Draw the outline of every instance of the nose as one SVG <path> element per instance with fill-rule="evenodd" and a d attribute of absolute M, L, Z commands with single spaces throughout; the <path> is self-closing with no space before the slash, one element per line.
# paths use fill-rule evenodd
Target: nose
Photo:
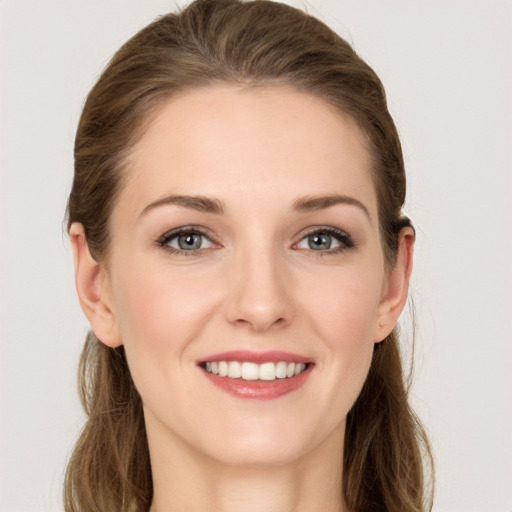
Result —
<path fill-rule="evenodd" d="M 287 270 L 284 258 L 278 256 L 275 251 L 270 248 L 268 250 L 250 251 L 238 255 L 234 263 L 230 268 L 230 294 L 227 302 L 226 313 L 227 320 L 234 325 L 242 327 L 244 326 L 255 332 L 263 332 L 288 325 L 291 321 L 295 311 L 293 296 L 293 281 Z"/>

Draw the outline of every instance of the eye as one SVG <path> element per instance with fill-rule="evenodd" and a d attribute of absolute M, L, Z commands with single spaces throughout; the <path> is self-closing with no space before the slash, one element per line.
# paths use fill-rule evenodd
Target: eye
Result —
<path fill-rule="evenodd" d="M 318 251 L 331 249 L 334 242 L 334 248 L 340 243 L 336 240 L 335 240 L 331 234 L 323 232 L 318 232 L 307 236 L 303 239 L 299 245 L 299 247 L 303 248 L 307 248 Z M 307 247 L 303 246 L 307 245 Z"/>
<path fill-rule="evenodd" d="M 337 252 L 354 247 L 355 245 L 350 235 L 340 230 L 333 228 L 319 228 L 312 231 L 302 238 L 296 246 L 299 249 L 304 249 L 319 252 Z"/>
<path fill-rule="evenodd" d="M 159 241 L 159 245 L 172 252 L 192 252 L 210 248 L 213 246 L 213 243 L 207 235 L 196 229 L 188 228 L 183 228 L 166 233 Z"/>

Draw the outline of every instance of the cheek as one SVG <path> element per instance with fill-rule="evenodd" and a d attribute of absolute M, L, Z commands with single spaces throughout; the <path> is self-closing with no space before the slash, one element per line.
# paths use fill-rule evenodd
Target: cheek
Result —
<path fill-rule="evenodd" d="M 116 305 L 116 316 L 127 355 L 136 355 L 139 361 L 153 357 L 161 362 L 160 356 L 172 354 L 174 358 L 178 357 L 189 342 L 195 338 L 209 318 L 213 309 L 213 304 L 216 300 L 215 293 L 208 293 L 209 287 L 216 288 L 205 276 L 187 278 L 187 272 L 171 272 L 157 267 L 152 271 L 130 272 L 128 278 L 119 283 Z"/>
<path fill-rule="evenodd" d="M 342 346 L 358 348 L 358 346 L 369 343 L 373 345 L 373 329 L 378 317 L 382 279 L 377 272 L 352 272 L 346 271 L 332 276 L 324 281 L 323 290 L 319 287 L 309 287 L 314 293 L 309 293 L 308 306 L 311 321 L 329 346 L 334 350 Z"/>
<path fill-rule="evenodd" d="M 331 280 L 326 292 L 310 295 L 308 320 L 318 339 L 322 341 L 320 352 L 321 370 L 325 372 L 329 388 L 326 398 L 340 401 L 339 412 L 346 414 L 357 397 L 368 374 L 374 347 L 373 335 L 375 322 L 378 318 L 378 310 L 380 299 L 381 275 L 377 273 L 355 272 L 345 274 L 341 273 Z"/>

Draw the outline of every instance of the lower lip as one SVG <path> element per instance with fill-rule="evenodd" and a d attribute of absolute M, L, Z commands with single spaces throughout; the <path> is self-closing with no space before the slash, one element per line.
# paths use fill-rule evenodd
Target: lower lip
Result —
<path fill-rule="evenodd" d="M 311 363 L 303 372 L 296 376 L 270 381 L 257 380 L 251 381 L 240 379 L 242 378 L 235 379 L 227 377 L 220 377 L 203 369 L 205 376 L 215 385 L 224 391 L 238 398 L 260 400 L 270 400 L 275 399 L 299 389 L 305 383 L 311 372 L 313 366 Z"/>

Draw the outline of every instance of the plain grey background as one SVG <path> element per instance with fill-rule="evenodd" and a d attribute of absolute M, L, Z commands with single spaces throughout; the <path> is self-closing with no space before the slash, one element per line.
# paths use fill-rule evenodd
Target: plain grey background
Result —
<path fill-rule="evenodd" d="M 437 467 L 436 512 L 512 512 L 512 1 L 506 0 L 312 0 L 290 4 L 306 8 L 347 38 L 380 75 L 386 87 L 391 109 L 403 140 L 409 179 L 408 211 L 418 230 L 414 278 L 411 293 L 417 306 L 416 371 L 413 401 L 431 436 Z M 50 512 L 63 510 L 60 497 L 65 463 L 83 420 L 76 393 L 76 368 L 87 325 L 75 298 L 71 253 L 61 225 L 72 176 L 72 148 L 75 128 L 84 97 L 112 53 L 137 30 L 158 15 L 173 9 L 176 2 L 160 0 L 0 0 L 0 143 L 0 291 L 0 511 L 5 512 Z"/>

